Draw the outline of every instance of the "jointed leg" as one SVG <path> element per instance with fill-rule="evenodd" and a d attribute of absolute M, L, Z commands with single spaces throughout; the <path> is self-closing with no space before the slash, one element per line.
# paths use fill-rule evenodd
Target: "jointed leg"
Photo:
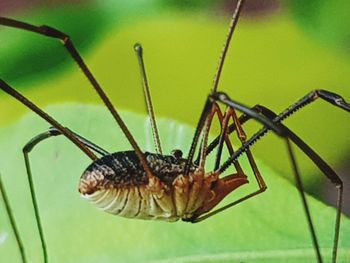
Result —
<path fill-rule="evenodd" d="M 219 83 L 220 78 L 224 63 L 231 39 L 240 15 L 244 2 L 244 0 L 238 0 L 237 3 L 236 7 L 233 13 L 230 23 L 228 33 L 227 32 L 226 38 L 219 60 L 218 66 L 215 75 L 211 92 L 217 92 L 217 88 Z"/>
<path fill-rule="evenodd" d="M 231 118 L 238 129 L 237 130 L 237 135 L 242 144 L 246 141 L 246 136 L 242 128 L 235 112 L 235 108 L 228 107 L 223 116 L 222 113 L 218 105 L 213 101 L 213 107 L 210 114 L 208 114 L 207 121 L 212 119 L 215 112 L 217 113 L 221 126 L 221 133 L 217 140 L 218 144 L 218 149 L 216 157 L 215 172 L 220 175 L 219 165 L 224 141 L 226 142 L 230 156 L 234 154 L 234 152 L 231 143 L 227 134 L 228 123 Z M 239 186 L 237 183 L 244 173 L 239 166 L 239 169 L 236 169 L 237 173 L 229 175 L 225 177 L 220 179 L 220 185 L 221 186 L 217 185 L 218 189 L 216 194 L 218 199 L 212 202 L 210 203 L 213 205 L 217 204 L 217 201 L 224 197 Z M 246 152 L 252 169 L 259 188 L 258 190 L 236 201 L 232 204 L 230 206 L 237 204 L 245 200 L 263 192 L 267 189 L 267 187 L 258 169 L 254 159 L 249 149 Z M 201 215 L 206 209 L 197 212 L 193 217 L 186 220 L 194 223 L 199 222 L 227 208 L 227 207 L 222 208 L 209 213 L 202 216 Z M 208 155 L 206 154 L 201 156 L 202 160 Z M 239 165 L 238 162 L 232 162 L 235 166 Z M 212 207 L 210 204 L 208 207 Z"/>
<path fill-rule="evenodd" d="M 336 218 L 335 223 L 334 236 L 334 240 L 332 256 L 332 262 L 336 262 L 337 250 L 339 237 L 340 223 L 340 219 L 342 208 L 343 188 L 343 184 L 341 179 L 329 165 L 314 151 L 294 133 L 286 127 L 288 131 L 290 140 L 296 144 L 313 162 L 323 173 L 335 186 L 337 190 Z M 260 112 L 271 119 L 277 119 L 278 117 L 276 114 L 267 108 L 261 105 L 257 105 L 256 108 L 258 108 Z M 300 192 L 303 203 L 307 204 L 306 203 L 305 195 L 303 190 L 304 188 L 300 176 L 296 176 L 296 184 Z M 310 228 L 313 228 L 310 213 L 307 206 L 308 205 L 304 205 L 305 213 L 311 219 L 307 222 L 311 223 Z M 290 152 L 292 150 L 290 146 L 291 145 L 287 145 Z M 297 166 L 293 168 L 297 171 Z M 295 159 L 292 164 L 295 165 Z"/>
<path fill-rule="evenodd" d="M 225 143 L 227 148 L 230 155 L 234 152 L 232 144 L 229 138 L 226 133 L 229 120 L 236 113 L 228 108 L 224 115 L 223 114 L 219 106 L 215 101 L 212 105 L 211 111 L 208 115 L 206 121 L 206 125 L 204 126 L 207 131 L 203 131 L 203 137 L 207 137 L 202 139 L 197 159 L 195 163 L 203 168 L 204 168 L 204 161 L 207 156 L 206 151 L 207 153 L 207 138 L 212 121 L 216 115 L 220 123 L 221 128 L 221 132 L 219 137 L 220 139 L 219 145 L 216 154 L 216 158 L 215 162 L 214 171 L 219 167 L 224 143 Z M 243 170 L 237 161 L 234 165 L 236 169 L 237 173 L 243 174 Z M 244 133 L 241 129 L 240 134 Z"/>
<path fill-rule="evenodd" d="M 216 160 L 214 170 L 216 170 L 219 165 L 223 147 L 224 141 L 226 145 L 231 156 L 234 151 L 231 143 L 226 133 L 228 124 L 230 118 L 237 119 L 234 110 L 228 108 L 224 116 L 221 110 L 217 103 L 212 101 L 208 99 L 206 103 L 196 130 L 192 143 L 189 155 L 186 162 L 191 163 L 199 138 L 200 134 L 202 134 L 202 138 L 198 155 L 197 160 L 193 163 L 195 163 L 204 169 L 204 165 L 207 154 L 207 140 L 209 133 L 210 126 L 214 117 L 217 116 L 221 127 L 221 133 L 219 137 L 219 146 L 216 155 Z M 238 173 L 243 174 L 242 169 L 237 161 L 234 165 Z M 245 139 L 245 134 L 241 128 L 238 133 L 240 140 Z"/>
<path fill-rule="evenodd" d="M 89 81 L 104 103 L 118 124 L 124 134 L 133 148 L 149 178 L 155 180 L 144 156 L 144 155 L 133 137 L 125 124 L 107 96 L 89 69 L 78 52 L 70 39 L 68 35 L 54 28 L 44 25 L 40 26 L 36 26 L 26 23 L 8 18 L 0 17 L 0 25 L 3 25 L 24 30 L 36 33 L 45 36 L 53 38 L 60 40 L 70 55 L 80 68 Z M 61 131 L 66 137 L 67 134 L 61 130 Z M 59 128 L 56 125 L 51 123 L 54 127 Z M 93 158 L 95 156 L 92 155 L 89 157 Z"/>
<path fill-rule="evenodd" d="M 246 154 L 258 185 L 258 190 L 255 191 L 231 203 L 220 208 L 210 212 L 202 215 L 198 217 L 196 215 L 188 220 L 186 220 L 195 223 L 200 222 L 214 215 L 240 203 L 259 194 L 264 192 L 267 188 L 265 182 L 258 169 L 254 159 L 250 150 L 251 149 L 247 149 Z M 237 178 L 237 174 L 233 174 L 220 179 L 225 184 L 232 184 L 232 188 L 231 188 L 230 192 L 237 188 L 235 185 L 235 181 Z M 240 125 L 236 117 L 234 125 Z M 239 164 L 236 160 L 230 164 Z M 244 143 L 244 138 L 240 137 L 242 143 Z M 231 152 L 229 153 L 232 155 L 235 153 Z M 220 138 L 218 141 L 220 146 Z M 220 137 L 223 135 L 221 133 Z M 228 124 L 224 122 L 224 124 Z"/>
<path fill-rule="evenodd" d="M 44 262 L 47 263 L 48 259 L 47 249 L 40 217 L 39 212 L 36 195 L 35 193 L 29 158 L 29 154 L 34 148 L 37 145 L 44 140 L 52 137 L 53 136 L 57 136 L 62 134 L 60 131 L 53 127 L 47 131 L 40 134 L 31 139 L 23 148 L 23 151 L 27 173 L 31 196 L 34 209 L 37 226 L 42 246 L 43 252 Z M 108 154 L 108 152 L 91 142 L 77 134 L 71 131 L 70 131 L 82 144 L 94 151 L 102 155 Z"/>
<path fill-rule="evenodd" d="M 7 83 L 0 79 L 0 89 L 1 89 L 13 97 L 33 111 L 53 126 L 58 130 L 70 140 L 87 155 L 90 159 L 95 160 L 98 158 L 82 143 L 67 129 L 62 126 L 62 125 L 49 115 L 45 112 L 39 108 L 32 102 L 26 98 L 20 93 L 7 84 Z M 0 17 L 0 21 L 1 23 L 1 19 Z"/>
<path fill-rule="evenodd" d="M 266 109 L 263 114 L 273 120 L 274 123 L 278 123 L 290 116 L 296 112 L 300 109 L 313 102 L 320 98 L 340 108 L 350 112 L 350 104 L 345 101 L 340 95 L 324 90 L 314 90 L 309 93 L 302 98 L 300 100 L 293 104 L 277 116 L 275 114 L 271 115 L 267 115 Z M 207 155 L 215 148 L 219 141 L 219 136 L 207 147 Z M 257 132 L 255 136 L 257 139 L 262 137 L 268 131 L 268 127 L 264 127 L 258 132 Z M 245 114 L 239 118 L 239 123 L 243 124 L 248 120 L 252 118 Z M 251 109 L 261 114 L 263 110 L 261 105 L 257 105 Z M 236 123 L 230 125 L 228 129 L 228 134 L 232 133 L 236 128 Z"/>
<path fill-rule="evenodd" d="M 213 104 L 215 108 L 221 127 L 221 132 L 219 136 L 207 147 L 206 152 L 206 157 L 216 147 L 218 147 L 216 154 L 215 166 L 214 170 L 217 170 L 219 168 L 221 155 L 222 154 L 223 142 L 225 141 L 230 157 L 234 153 L 232 145 L 228 136 L 231 133 L 236 129 L 236 125 L 239 126 L 238 137 L 243 145 L 245 141 L 246 137 L 243 130 L 240 125 L 246 122 L 250 118 L 246 115 L 242 115 L 238 120 L 235 113 L 232 109 L 228 108 L 227 109 L 224 115 L 223 115 L 219 106 L 214 102 Z M 253 157 L 249 149 L 248 149 L 246 154 L 249 161 L 259 188 L 259 189 L 250 196 L 254 196 L 265 191 L 267 187 L 260 173 Z M 244 174 L 243 170 L 238 162 L 233 162 L 233 164 L 236 168 L 237 174 Z M 198 222 L 204 220 L 208 216 L 203 216 L 203 218 L 196 218 L 191 221 L 193 222 Z M 228 126 L 229 118 L 232 117 L 234 122 L 232 125 Z M 199 156 L 195 162 L 198 166 L 199 160 Z M 230 178 L 225 178 L 228 180 Z M 255 108 L 252 109 L 255 111 Z M 240 200 L 240 202 L 244 200 Z"/>
<path fill-rule="evenodd" d="M 281 126 L 280 121 L 286 118 L 299 109 L 305 106 L 314 101 L 318 98 L 322 98 L 326 101 L 347 111 L 350 112 L 350 104 L 345 101 L 342 97 L 336 94 L 323 90 L 316 90 L 311 92 L 305 96 L 300 100 L 288 108 L 272 120 L 271 121 L 273 127 L 274 123 L 276 125 Z M 252 145 L 263 136 L 265 135 L 267 131 L 272 128 L 267 125 L 263 125 L 266 126 L 262 128 L 249 139 L 241 148 L 237 150 L 233 156 L 232 156 L 222 165 L 221 170 L 224 171 L 232 162 L 235 159 L 243 153 Z M 236 103 L 231 100 L 225 95 L 220 98 L 221 93 L 218 95 L 213 95 L 217 98 L 223 103 L 228 105 L 229 103 L 232 107 L 236 107 Z M 249 110 L 254 112 L 253 114 L 249 111 L 245 112 L 242 110 L 242 112 L 258 121 L 263 124 L 257 115 L 260 116 L 258 112 L 256 112 L 252 109 Z M 283 136 L 283 132 L 278 132 L 274 129 L 272 129 L 276 133 Z M 234 131 L 234 126 L 229 127 L 229 132 Z M 242 109 L 237 108 L 238 110 Z"/>
<path fill-rule="evenodd" d="M 150 121 L 151 126 L 152 130 L 153 139 L 155 144 L 156 152 L 162 155 L 162 151 L 159 134 L 157 127 L 155 116 L 153 109 L 153 107 L 149 88 L 143 57 L 143 50 L 141 44 L 137 43 L 134 45 L 134 49 L 136 53 L 139 64 L 142 81 L 142 83 L 146 105 L 146 107 Z"/>
<path fill-rule="evenodd" d="M 227 127 L 226 132 L 227 136 L 231 134 L 232 132 L 236 131 L 236 123 L 240 123 L 241 126 L 246 122 L 251 119 L 248 115 L 244 114 L 242 114 L 238 119 L 238 121 L 233 123 Z M 219 135 L 209 144 L 207 148 L 206 155 L 209 155 L 220 143 L 220 139 L 221 135 Z M 257 112 L 260 113 L 258 106 L 254 106 L 252 109 L 252 110 Z"/>
<path fill-rule="evenodd" d="M 200 117 L 193 137 L 189 152 L 187 157 L 187 161 L 184 170 L 184 175 L 188 175 L 190 171 L 190 165 L 192 164 L 196 148 L 198 144 L 199 140 L 201 134 L 207 118 L 211 112 L 213 107 L 213 102 L 208 98 L 206 101 Z"/>
<path fill-rule="evenodd" d="M 308 221 L 312 238 L 316 252 L 318 260 L 318 262 L 323 262 L 321 257 L 319 248 L 314 229 L 313 224 L 311 220 L 309 209 L 306 200 L 305 195 L 303 191 L 303 187 L 301 183 L 300 177 L 295 160 L 294 155 L 290 146 L 289 138 L 285 138 L 288 148 L 288 149 L 297 183 L 297 186 L 302 197 L 304 207 Z M 239 199 L 220 208 L 203 215 L 197 218 L 193 218 L 192 222 L 199 222 L 208 218 L 231 207 L 236 205 L 242 202 L 263 192 L 262 189 L 260 189 Z M 230 162 L 235 162 L 242 153 L 247 151 L 249 146 L 247 147 L 245 143 L 233 156 L 237 156 Z M 283 129 L 283 134 L 288 132 L 284 130 L 284 126 L 279 126 L 278 129 Z M 224 163 L 226 169 L 229 165 L 226 166 L 227 162 Z M 222 167 L 218 170 L 223 172 Z M 243 151 L 242 148 L 246 148 Z M 229 159 L 231 159 L 232 155 Z"/>
<path fill-rule="evenodd" d="M 14 233 L 18 247 L 20 252 L 21 258 L 23 263 L 25 263 L 27 262 L 23 244 L 17 227 L 16 222 L 12 213 L 12 211 L 6 194 L 4 185 L 0 175 L 0 191 L 2 198 L 4 201 L 6 211 L 9 218 L 10 224 Z"/>
<path fill-rule="evenodd" d="M 214 102 L 216 113 L 218 117 L 221 128 L 221 131 L 219 137 L 218 146 L 217 148 L 215 162 L 214 171 L 217 170 L 220 165 L 221 158 L 224 142 L 225 142 L 228 151 L 230 155 L 234 152 L 232 144 L 228 136 L 227 135 L 227 130 L 229 121 L 232 116 L 232 114 L 236 114 L 229 108 L 227 108 L 224 114 L 222 112 L 218 104 Z M 234 163 L 237 172 L 243 174 L 243 170 L 238 162 Z M 207 148 L 206 151 L 206 156 L 208 155 L 207 152 Z"/>
<path fill-rule="evenodd" d="M 275 117 L 274 122 L 281 121 L 289 116 L 298 110 L 320 98 L 327 102 L 344 110 L 350 112 L 350 104 L 345 101 L 340 95 L 324 90 L 313 90 L 301 99 L 289 107 L 284 111 L 277 116 Z"/>
<path fill-rule="evenodd" d="M 338 190 L 337 209 L 332 259 L 332 263 L 336 261 L 337 246 L 339 237 L 340 218 L 342 202 L 342 181 L 324 160 L 296 135 L 285 126 L 279 123 L 279 126 L 282 130 L 283 135 L 286 139 L 287 146 L 294 172 L 297 186 L 302 198 L 303 206 L 308 220 L 309 226 L 317 256 L 319 262 L 322 262 L 322 260 L 316 236 L 304 192 L 302 183 L 293 152 L 289 140 L 295 143 L 336 186 Z M 323 94 L 321 96 L 329 102 L 345 110 L 350 111 L 350 105 L 344 101 L 345 100 L 338 95 L 324 91 L 314 91 L 309 94 L 278 116 L 271 111 L 264 107 L 259 105 L 254 108 L 260 112 L 277 124 L 282 119 L 291 114 L 290 113 L 303 106 L 307 105 L 308 102 L 315 100 L 315 94 Z M 250 139 L 227 160 L 220 169 L 222 172 L 244 152 L 258 139 L 268 131 L 268 128 L 264 127 Z M 219 210 L 221 211 L 244 200 L 239 200 Z M 206 215 L 206 218 L 211 215 L 215 214 L 218 211 L 214 211 Z M 256 118 L 252 116 L 246 113 L 248 118 Z M 222 103 L 229 104 L 226 99 Z"/>
<path fill-rule="evenodd" d="M 99 146 L 90 141 L 76 133 L 72 131 L 68 128 L 66 126 L 66 129 L 70 131 L 77 139 L 87 147 L 102 156 L 110 154 L 110 153 Z M 26 147 L 28 147 L 28 151 L 30 151 L 29 148 L 32 149 L 37 143 L 35 139 L 37 139 L 36 138 L 40 140 L 40 138 L 45 139 L 49 137 L 54 136 L 62 135 L 62 133 L 54 127 L 50 127 L 48 131 L 41 134 L 37 136 L 30 141 L 33 143 L 30 143 L 30 142 L 26 144 Z"/>
<path fill-rule="evenodd" d="M 233 121 L 233 125 L 235 125 L 237 133 L 237 136 L 242 144 L 244 144 L 246 140 L 246 135 L 243 129 L 234 109 L 228 107 L 225 113 L 225 117 L 222 121 L 222 129 L 218 142 L 217 159 L 216 157 L 215 171 L 219 169 L 220 165 L 220 160 L 222 152 L 223 142 L 223 138 L 229 142 L 228 133 L 228 121 L 232 116 Z M 258 169 L 254 159 L 250 150 L 251 149 L 247 149 L 246 154 L 251 167 L 253 171 L 254 175 L 259 187 L 257 194 L 262 192 L 266 190 L 266 185 Z M 231 143 L 229 149 L 230 156 L 234 154 Z M 234 165 L 238 164 L 238 162 L 233 162 Z"/>
<path fill-rule="evenodd" d="M 278 124 L 274 124 L 272 121 L 265 117 L 260 115 L 253 110 L 237 102 L 232 101 L 225 93 L 218 92 L 210 94 L 206 101 L 196 128 L 195 131 L 189 153 L 187 158 L 187 162 L 184 170 L 184 174 L 187 175 L 189 172 L 189 167 L 193 160 L 194 155 L 199 139 L 200 135 L 205 124 L 207 118 L 212 110 L 214 101 L 219 101 L 234 109 L 238 110 L 254 118 L 259 122 L 273 131 L 278 135 L 283 135 L 283 131 Z"/>

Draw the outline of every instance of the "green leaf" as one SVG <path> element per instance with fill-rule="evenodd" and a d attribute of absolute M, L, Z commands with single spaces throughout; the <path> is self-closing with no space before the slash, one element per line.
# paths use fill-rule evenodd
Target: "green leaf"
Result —
<path fill-rule="evenodd" d="M 269 189 L 264 193 L 201 223 L 195 224 L 181 222 L 171 223 L 126 219 L 110 215 L 99 211 L 80 197 L 77 191 L 79 177 L 90 162 L 88 158 L 66 139 L 61 136 L 47 140 L 36 147 L 30 155 L 34 177 L 36 191 L 49 251 L 50 263 L 59 262 L 75 263 L 112 262 L 151 262 L 156 263 L 187 262 L 316 262 L 305 218 L 298 193 L 294 187 L 270 168 L 258 161 L 259 168 L 267 183 Z M 48 126 L 44 121 L 30 113 L 15 124 L 0 130 L 0 171 L 14 211 L 30 262 L 41 262 L 41 252 L 32 209 L 21 149 L 35 135 L 46 130 Z M 46 110 L 66 126 L 110 151 L 121 151 L 131 149 L 106 109 L 99 106 L 75 105 L 65 105 L 50 106 Z M 330 260 L 335 213 L 334 209 L 327 206 L 311 197 L 308 197 L 320 242 L 326 262 Z M 164 151 L 168 153 L 175 148 L 181 149 L 187 154 L 194 129 L 169 119 L 160 119 L 158 123 Z M 137 114 L 123 111 L 121 115 L 143 149 L 153 151 L 150 127 L 146 118 Z M 0 258 L 5 262 L 19 262 L 18 252 L 3 207 L 0 205 L 0 237 L 7 236 L 0 244 Z M 342 217 L 338 262 L 346 262 L 350 256 L 350 222 L 348 218 Z M 241 161 L 250 179 L 250 183 L 232 193 L 224 204 L 258 188 L 247 166 L 247 162 L 243 157 Z"/>

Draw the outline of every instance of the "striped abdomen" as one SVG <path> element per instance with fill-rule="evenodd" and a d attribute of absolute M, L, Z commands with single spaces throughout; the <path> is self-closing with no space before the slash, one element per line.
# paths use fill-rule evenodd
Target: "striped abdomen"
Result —
<path fill-rule="evenodd" d="M 105 156 L 91 164 L 81 176 L 79 190 L 85 199 L 89 200 L 102 210 L 113 214 L 129 218 L 150 219 L 154 219 L 170 221 L 175 221 L 181 218 L 190 218 L 195 214 L 201 213 L 205 210 L 210 209 L 210 201 L 214 201 L 216 193 L 213 182 L 217 185 L 217 179 L 212 176 L 205 176 L 195 165 L 191 165 L 190 174 L 186 176 L 182 175 L 186 161 L 185 159 L 175 157 L 149 153 L 145 153 L 146 159 L 154 176 L 159 179 L 159 184 L 150 187 L 147 176 L 142 167 L 134 151 L 128 151 L 124 152 L 120 152 Z M 239 185 L 247 182 L 245 178 L 240 180 Z"/>

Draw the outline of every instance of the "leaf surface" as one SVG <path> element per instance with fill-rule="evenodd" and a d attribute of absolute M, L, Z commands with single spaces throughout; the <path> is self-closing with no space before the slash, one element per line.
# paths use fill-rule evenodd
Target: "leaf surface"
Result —
<path fill-rule="evenodd" d="M 316 262 L 305 218 L 296 188 L 271 169 L 258 160 L 259 168 L 267 183 L 268 189 L 265 193 L 198 224 L 180 222 L 172 223 L 126 219 L 110 215 L 99 211 L 80 197 L 77 188 L 79 177 L 91 161 L 65 138 L 61 136 L 49 139 L 38 146 L 30 154 L 36 190 L 50 257 L 50 263 L 67 262 L 101 263 L 120 262 L 176 263 L 215 262 Z M 30 201 L 26 176 L 21 150 L 25 143 L 34 136 L 48 128 L 46 123 L 31 113 L 15 124 L 0 130 L 0 169 L 20 230 L 23 235 L 26 251 L 31 262 L 41 262 L 40 244 L 35 226 L 33 210 Z M 110 151 L 123 151 L 131 148 L 104 107 L 96 106 L 64 104 L 47 108 L 48 112 L 68 127 Z M 320 243 L 324 250 L 325 262 L 329 262 L 331 251 L 335 210 L 312 198 L 308 198 L 312 210 Z M 160 131 L 164 152 L 168 153 L 175 148 L 182 149 L 186 155 L 194 129 L 169 119 L 160 119 L 158 124 Z M 137 114 L 123 111 L 122 116 L 142 148 L 153 151 L 152 137 L 147 118 Z M 0 206 L 0 258 L 6 262 L 19 262 L 18 252 L 2 206 Z M 347 262 L 350 256 L 350 220 L 344 217 L 342 219 L 338 262 Z M 230 195 L 225 202 L 231 201 L 257 188 L 246 161 L 243 157 L 241 161 L 250 179 L 250 184 L 239 189 Z"/>

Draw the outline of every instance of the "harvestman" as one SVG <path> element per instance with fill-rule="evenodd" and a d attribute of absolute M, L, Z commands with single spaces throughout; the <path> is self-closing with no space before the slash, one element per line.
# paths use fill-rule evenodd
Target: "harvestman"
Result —
<path fill-rule="evenodd" d="M 292 142 L 305 153 L 331 182 L 337 187 L 337 204 L 332 257 L 332 262 L 336 262 L 339 233 L 343 186 L 342 181 L 326 162 L 294 133 L 280 122 L 303 107 L 320 98 L 350 113 L 350 105 L 339 95 L 323 90 L 314 90 L 278 115 L 266 107 L 259 105 L 250 108 L 229 98 L 227 94 L 217 91 L 219 81 L 228 48 L 244 1 L 239 0 L 233 14 L 212 87 L 198 122 L 187 158 L 182 158 L 181 150 L 175 150 L 169 155 L 163 155 L 153 110 L 143 59 L 141 44 L 134 45 L 140 68 L 143 87 L 155 145 L 156 153 L 142 152 L 132 135 L 103 90 L 86 65 L 68 36 L 64 33 L 48 26 L 37 26 L 4 17 L 0 18 L 0 25 L 21 29 L 60 40 L 70 55 L 81 69 L 112 115 L 132 147 L 132 151 L 117 152 L 112 154 L 63 126 L 14 89 L 0 78 L 0 88 L 36 113 L 53 126 L 49 130 L 38 135 L 28 142 L 23 149 L 36 220 L 43 250 L 44 261 L 48 262 L 47 250 L 35 195 L 30 167 L 29 154 L 38 143 L 52 136 L 64 135 L 87 155 L 93 163 L 86 169 L 80 180 L 79 190 L 82 195 L 109 213 L 131 218 L 152 219 L 170 221 L 182 220 L 195 223 L 203 220 L 265 191 L 267 187 L 260 173 L 250 150 L 250 146 L 271 130 L 285 141 L 306 216 L 317 260 L 323 263 L 300 176 L 291 145 Z M 237 188 L 247 183 L 247 178 L 240 165 L 238 159 L 241 154 L 246 154 L 259 187 L 256 191 L 220 208 L 214 209 L 219 202 Z M 0 188 L 15 236 L 19 246 L 23 262 L 28 262 L 1 180 Z M 250 138 L 246 138 L 242 125 L 250 119 L 256 120 L 264 126 Z M 221 126 L 220 135 L 208 145 L 208 136 L 213 118 L 218 118 Z M 216 148 L 214 169 L 208 173 L 204 171 L 206 157 Z M 241 145 L 237 150 L 233 149 L 229 135 L 235 131 Z M 226 161 L 222 162 L 221 156 L 225 144 L 230 155 Z M 229 167 L 236 170 L 229 175 L 220 178 L 221 174 Z M 243 113 L 239 118 L 236 111 Z M 197 151 L 198 157 L 194 158 Z M 220 107 L 225 106 L 224 111 Z"/>

